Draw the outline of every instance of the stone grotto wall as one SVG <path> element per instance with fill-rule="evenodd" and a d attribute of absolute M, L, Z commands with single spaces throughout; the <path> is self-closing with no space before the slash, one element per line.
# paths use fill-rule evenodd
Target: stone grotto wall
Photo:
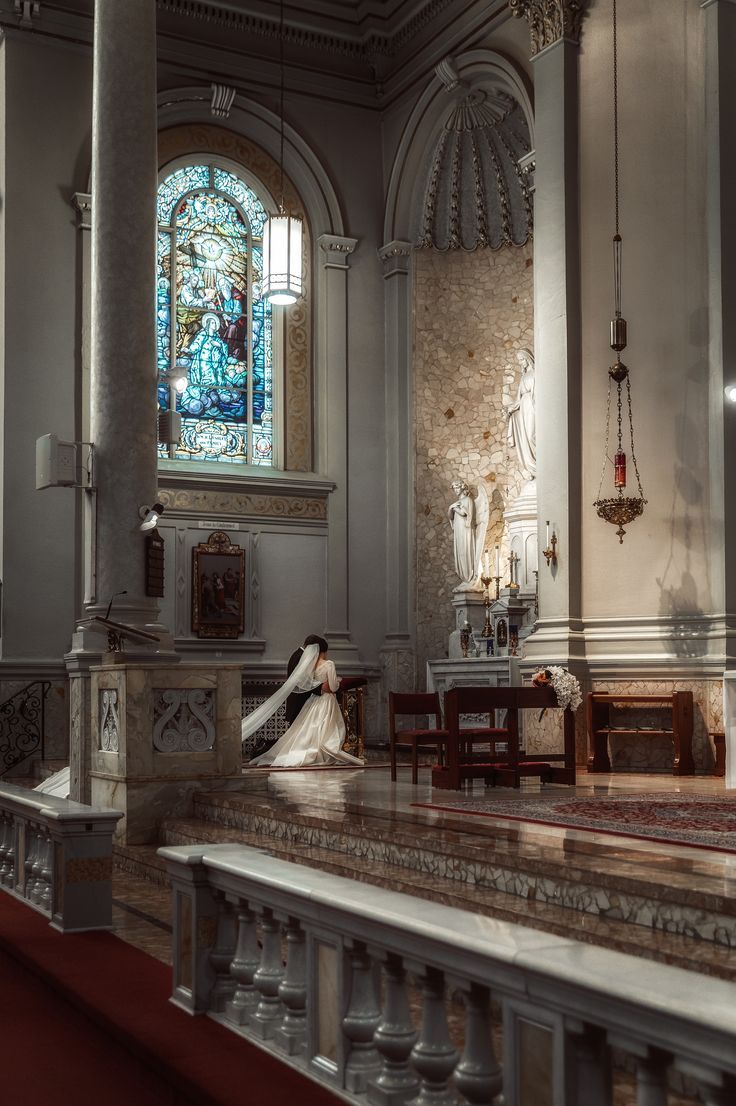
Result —
<path fill-rule="evenodd" d="M 504 510 L 520 492 L 523 483 L 514 450 L 507 447 L 507 408 L 516 398 L 520 368 L 513 353 L 522 347 L 533 349 L 533 293 L 532 244 L 522 247 L 505 247 L 497 251 L 479 248 L 476 252 L 420 250 L 414 252 L 414 396 L 416 448 L 416 556 L 417 666 L 418 686 L 424 686 L 426 659 L 447 656 L 448 636 L 454 626 L 451 594 L 458 581 L 454 572 L 452 538 L 446 511 L 453 497 L 450 483 L 459 477 L 472 486 L 484 481 L 491 504 L 491 516 L 485 546 L 491 549 L 501 536 Z"/>

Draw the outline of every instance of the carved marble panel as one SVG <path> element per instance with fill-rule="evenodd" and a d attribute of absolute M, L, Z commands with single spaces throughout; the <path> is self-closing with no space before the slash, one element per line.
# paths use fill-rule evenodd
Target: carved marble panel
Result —
<path fill-rule="evenodd" d="M 154 690 L 154 711 L 153 744 L 155 750 L 168 753 L 208 751 L 214 747 L 216 733 L 215 718 L 216 691 L 211 688 L 169 688 Z"/>
<path fill-rule="evenodd" d="M 119 738 L 120 730 L 118 700 L 118 693 L 116 689 L 105 689 L 99 691 L 99 747 L 101 751 L 119 753 Z"/>

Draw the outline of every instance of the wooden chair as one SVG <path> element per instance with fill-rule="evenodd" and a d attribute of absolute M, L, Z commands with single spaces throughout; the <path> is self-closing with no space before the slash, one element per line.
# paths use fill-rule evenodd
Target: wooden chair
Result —
<path fill-rule="evenodd" d="M 522 776 L 535 776 L 546 782 L 575 784 L 575 725 L 573 712 L 568 709 L 563 712 L 563 752 L 559 754 L 542 754 L 536 759 L 519 752 L 519 709 L 537 709 L 557 706 L 556 696 L 552 688 L 517 687 L 503 688 L 471 687 L 456 687 L 445 693 L 445 717 L 448 730 L 446 766 L 436 766 L 432 772 L 432 787 L 459 790 L 464 780 L 480 778 L 507 786 L 518 787 Z M 460 725 L 461 716 L 491 713 L 497 710 L 506 710 L 506 729 L 493 732 L 486 738 L 494 747 L 494 753 L 486 763 L 479 763 L 468 756 L 473 734 L 480 734 L 481 730 L 466 731 Z M 508 749 L 504 757 L 496 759 L 494 740 L 506 738 Z"/>
<path fill-rule="evenodd" d="M 391 780 L 396 782 L 396 746 L 410 747 L 412 751 L 412 784 L 416 785 L 418 781 L 418 751 L 437 751 L 439 765 L 444 763 L 444 752 L 448 736 L 447 730 L 443 729 L 439 693 L 401 693 L 389 692 L 390 753 Z M 413 728 L 402 730 L 396 730 L 396 718 L 403 715 L 428 716 L 428 722 L 433 715 L 435 720 L 434 728 Z"/>

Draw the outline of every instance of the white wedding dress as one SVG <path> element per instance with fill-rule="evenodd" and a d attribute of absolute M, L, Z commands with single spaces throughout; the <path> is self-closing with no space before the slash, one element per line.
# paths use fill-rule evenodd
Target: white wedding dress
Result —
<path fill-rule="evenodd" d="M 339 683 L 334 663 L 328 659 L 316 664 L 313 670 L 314 684 L 327 682 L 331 691 L 309 698 L 292 724 L 272 747 L 264 753 L 250 761 L 250 765 L 294 768 L 317 765 L 326 765 L 340 763 L 362 766 L 364 761 L 341 750 L 346 732 L 343 718 L 335 696 Z"/>

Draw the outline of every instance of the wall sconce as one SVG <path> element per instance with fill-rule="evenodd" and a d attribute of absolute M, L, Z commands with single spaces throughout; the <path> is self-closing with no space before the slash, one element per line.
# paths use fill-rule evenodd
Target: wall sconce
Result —
<path fill-rule="evenodd" d="M 148 531 L 154 529 L 157 525 L 159 517 L 164 513 L 164 507 L 161 503 L 157 502 L 148 507 L 143 505 L 139 509 L 139 517 L 143 520 L 140 525 L 140 531 Z"/>
<path fill-rule="evenodd" d="M 724 390 L 727 400 L 732 403 L 736 403 L 736 385 L 732 384 L 726 386 Z"/>
<path fill-rule="evenodd" d="M 546 560 L 548 566 L 557 564 L 557 550 L 558 539 L 556 533 L 553 528 L 552 534 L 550 540 L 550 523 L 547 519 L 546 526 L 546 547 L 542 552 Z"/>

